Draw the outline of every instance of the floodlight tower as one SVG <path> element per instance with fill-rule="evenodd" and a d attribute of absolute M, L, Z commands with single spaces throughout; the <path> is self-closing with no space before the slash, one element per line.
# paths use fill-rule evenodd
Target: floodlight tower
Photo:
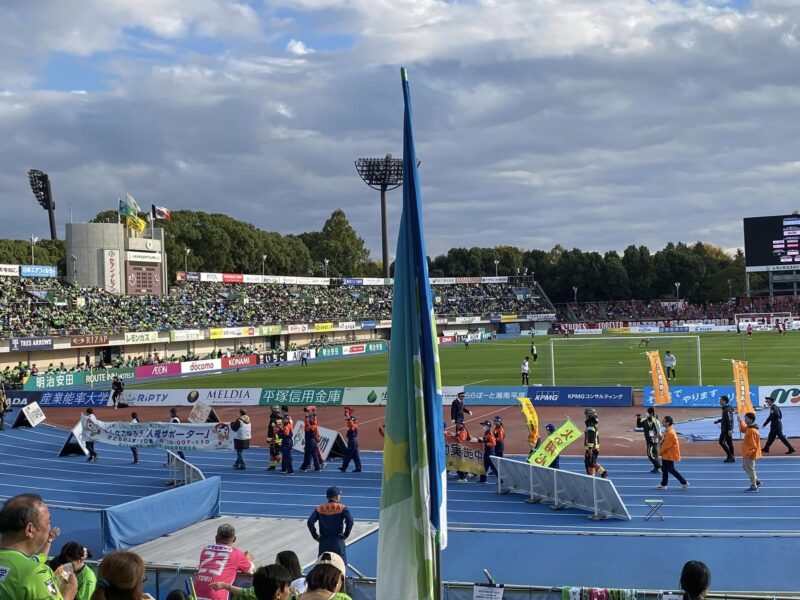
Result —
<path fill-rule="evenodd" d="M 32 169 L 27 172 L 32 192 L 43 209 L 48 211 L 51 236 L 51 240 L 57 240 L 57 234 L 55 218 L 55 204 L 52 196 L 49 178 L 47 174 L 37 169 Z"/>
<path fill-rule="evenodd" d="M 381 191 L 381 223 L 383 274 L 384 278 L 389 278 L 390 274 L 389 269 L 388 235 L 387 230 L 387 206 L 386 195 L 388 190 L 394 189 L 402 185 L 403 175 L 403 159 L 394 159 L 391 154 L 387 154 L 385 158 L 360 158 L 355 161 L 357 172 L 365 183 L 372 188 Z"/>

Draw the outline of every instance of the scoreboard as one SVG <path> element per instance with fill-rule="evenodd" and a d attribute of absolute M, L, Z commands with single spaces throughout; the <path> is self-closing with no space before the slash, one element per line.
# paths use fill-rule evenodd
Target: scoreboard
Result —
<path fill-rule="evenodd" d="M 800 215 L 788 215 L 782 216 L 744 218 L 745 263 L 747 272 L 769 271 L 800 270 Z"/>
<path fill-rule="evenodd" d="M 161 295 L 163 292 L 162 285 L 161 264 L 156 264 L 150 263 L 144 264 L 125 261 L 125 276 L 126 288 L 125 293 L 129 295 Z"/>

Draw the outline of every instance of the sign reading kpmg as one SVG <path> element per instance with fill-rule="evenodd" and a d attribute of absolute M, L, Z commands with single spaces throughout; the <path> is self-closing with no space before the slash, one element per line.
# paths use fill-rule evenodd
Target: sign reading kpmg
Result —
<path fill-rule="evenodd" d="M 562 386 L 550 387 L 528 387 L 528 396 L 534 406 L 599 406 L 603 407 L 618 406 L 632 406 L 632 388 L 619 386 L 599 387 L 592 386 L 578 387 L 566 387 Z"/>

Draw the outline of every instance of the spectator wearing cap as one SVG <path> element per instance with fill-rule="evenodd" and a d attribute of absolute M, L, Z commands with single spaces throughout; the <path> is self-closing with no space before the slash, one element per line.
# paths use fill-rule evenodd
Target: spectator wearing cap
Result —
<path fill-rule="evenodd" d="M 231 524 L 223 524 L 218 527 L 215 539 L 215 543 L 207 546 L 201 552 L 199 567 L 195 577 L 195 589 L 198 600 L 202 599 L 213 600 L 227 600 L 227 592 L 216 587 L 212 584 L 219 583 L 232 584 L 238 573 L 254 574 L 255 568 L 253 561 L 254 557 L 248 552 L 237 549 L 233 545 L 236 540 L 236 530 Z"/>
<path fill-rule="evenodd" d="M 234 469 L 239 470 L 245 470 L 246 467 L 243 454 L 244 450 L 249 449 L 251 437 L 251 421 L 245 408 L 239 409 L 239 417 L 231 423 L 231 429 L 234 433 L 234 448 L 236 452 L 236 460 L 234 464 Z"/>
<path fill-rule="evenodd" d="M 478 483 L 482 484 L 487 482 L 487 476 L 491 469 L 496 477 L 497 472 L 491 460 L 496 444 L 496 440 L 492 431 L 492 422 L 487 420 L 481 423 L 484 428 L 483 436 L 477 440 L 484 445 L 483 459 L 484 467 L 484 472 L 480 477 Z"/>
<path fill-rule="evenodd" d="M 77 578 L 78 590 L 74 600 L 90 600 L 96 586 L 97 578 L 93 571 L 85 565 L 85 560 L 92 557 L 91 552 L 79 543 L 71 540 L 63 545 L 59 554 L 47 563 L 54 571 L 63 566 L 66 570 L 71 570 Z"/>
<path fill-rule="evenodd" d="M 765 399 L 770 412 L 769 416 L 762 426 L 766 427 L 769 423 L 770 428 L 767 441 L 761 452 L 769 453 L 769 448 L 777 437 L 787 448 L 786 454 L 793 454 L 795 450 L 786 437 L 783 432 L 782 419 L 782 413 L 779 407 L 775 406 L 775 400 L 771 397 L 766 397 Z"/>
<path fill-rule="evenodd" d="M 325 552 L 320 555 L 315 565 L 306 578 L 308 589 L 299 596 L 299 600 L 351 600 L 350 596 L 344 593 L 346 580 L 346 562 L 340 555 L 330 552 Z"/>
<path fill-rule="evenodd" d="M 345 407 L 345 417 L 347 429 L 347 447 L 343 463 L 339 470 L 347 473 L 347 469 L 352 459 L 355 467 L 353 472 L 361 472 L 362 468 L 358 445 L 358 425 L 352 408 Z"/>
<path fill-rule="evenodd" d="M 451 422 L 456 423 L 460 420 L 463 424 L 465 414 L 473 415 L 472 413 L 464 404 L 464 392 L 459 392 L 451 404 Z"/>
<path fill-rule="evenodd" d="M 494 429 L 493 434 L 495 438 L 494 456 L 503 457 L 504 453 L 504 449 L 505 431 L 501 415 L 494 416 Z"/>
<path fill-rule="evenodd" d="M 328 552 L 333 552 L 339 555 L 346 563 L 346 546 L 345 541 L 349 536 L 354 524 L 354 520 L 346 506 L 340 502 L 342 493 L 338 487 L 331 487 L 326 490 L 327 502 L 319 505 L 312 513 L 306 523 L 313 538 L 319 542 L 319 555 Z M 317 531 L 317 523 L 319 523 L 319 531 Z"/>

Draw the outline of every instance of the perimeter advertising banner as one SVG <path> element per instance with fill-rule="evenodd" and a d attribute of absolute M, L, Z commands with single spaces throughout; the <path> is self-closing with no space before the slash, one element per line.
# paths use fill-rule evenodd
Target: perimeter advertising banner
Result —
<path fill-rule="evenodd" d="M 123 394 L 123 400 L 131 406 L 189 406 L 199 402 L 213 406 L 258 406 L 263 388 L 221 388 L 219 389 L 144 390 L 126 390 Z"/>
<path fill-rule="evenodd" d="M 138 423 L 118 422 L 106 422 L 90 419 L 85 415 L 81 415 L 82 437 L 85 442 L 90 441 L 125 447 L 153 448 L 182 451 L 233 450 L 233 441 L 229 425 L 224 423 L 201 424 L 189 423 L 143 422 Z"/>
<path fill-rule="evenodd" d="M 759 405 L 765 406 L 765 398 L 769 397 L 775 400 L 775 405 L 782 408 L 800 407 L 800 383 L 798 384 L 788 384 L 776 386 L 760 386 L 757 388 L 758 392 L 757 396 Z"/>
<path fill-rule="evenodd" d="M 344 392 L 344 388 L 263 388 L 261 392 L 259 405 L 263 406 L 280 405 L 341 405 L 343 400 Z"/>
<path fill-rule="evenodd" d="M 719 407 L 719 396 L 726 395 L 731 399 L 735 398 L 736 390 L 735 386 L 672 386 L 670 389 L 672 403 L 667 406 L 680 407 Z M 655 395 L 653 386 L 645 386 L 643 389 L 643 406 L 653 406 Z M 758 391 L 757 387 L 751 385 L 750 390 L 751 398 Z"/>
<path fill-rule="evenodd" d="M 10 338 L 9 343 L 9 348 L 10 352 L 23 351 L 52 350 L 54 346 L 54 341 L 52 337 L 48 336 L 40 336 L 36 337 L 27 337 L 23 338 L 15 337 Z"/>
<path fill-rule="evenodd" d="M 110 383 L 116 375 L 126 381 L 132 381 L 136 376 L 136 370 L 132 368 L 120 368 L 118 369 L 97 369 L 90 371 L 83 371 L 71 373 L 49 374 L 31 376 L 23 385 L 23 389 L 32 391 L 39 390 L 49 390 L 70 387 L 89 386 L 100 384 Z"/>

